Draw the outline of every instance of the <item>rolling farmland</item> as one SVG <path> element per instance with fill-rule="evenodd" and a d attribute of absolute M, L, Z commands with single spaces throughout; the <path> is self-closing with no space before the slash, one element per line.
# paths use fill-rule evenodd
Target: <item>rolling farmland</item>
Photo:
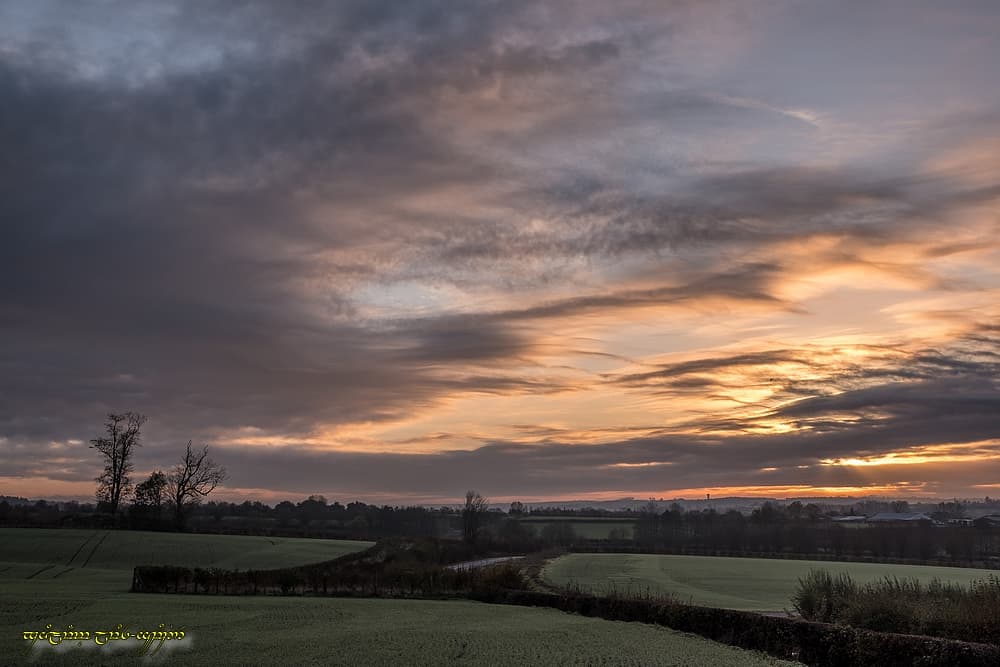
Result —
<path fill-rule="evenodd" d="M 99 531 L 11 529 L 0 531 L 0 657 L 18 656 L 8 664 L 24 664 L 30 655 L 22 630 L 42 630 L 47 622 L 61 629 L 71 622 L 78 629 L 108 629 L 121 622 L 135 629 L 153 629 L 161 622 L 186 629 L 190 644 L 167 655 L 171 665 L 255 664 L 436 665 L 444 664 L 733 665 L 768 665 L 791 664 L 659 627 L 586 618 L 552 610 L 453 601 L 129 594 L 132 561 L 182 564 L 205 567 L 267 567 L 308 563 L 364 548 L 368 543 L 208 535 Z M 108 655 L 92 647 L 60 653 L 45 651 L 33 665 L 133 665 L 137 659 L 122 652 Z"/>
<path fill-rule="evenodd" d="M 996 571 L 961 568 L 887 564 L 694 556 L 638 554 L 568 554 L 549 563 L 541 573 L 546 582 L 560 586 L 577 586 L 598 593 L 614 591 L 636 593 L 672 593 L 682 602 L 706 606 L 759 611 L 778 611 L 788 608 L 798 580 L 812 569 L 824 569 L 834 572 L 848 572 L 855 580 L 863 583 L 886 576 L 913 577 L 926 581 L 936 577 L 942 580 L 963 583 L 984 578 Z"/>
<path fill-rule="evenodd" d="M 139 564 L 163 564 L 228 568 L 267 568 L 299 565 L 331 559 L 370 546 L 371 542 L 233 535 L 190 534 L 164 532 L 52 529 L 0 528 L 0 561 L 24 564 L 34 563 L 51 564 L 56 571 L 70 569 L 130 569 Z"/>
<path fill-rule="evenodd" d="M 231 598 L 180 596 L 119 596 L 87 603 L 68 614 L 53 609 L 32 608 L 32 616 L 43 611 L 46 619 L 58 624 L 72 622 L 78 627 L 90 627 L 116 619 L 130 619 L 135 625 L 152 626 L 165 620 L 186 625 L 193 640 L 192 648 L 172 654 L 168 662 L 184 665 L 252 664 L 341 665 L 565 665 L 741 665 L 754 666 L 791 664 L 658 627 L 586 618 L 552 610 L 452 601 L 261 597 Z M 102 661 L 97 650 L 81 650 L 37 662 L 42 665 L 73 665 L 84 664 L 135 665 L 134 656 Z M 26 651 L 17 638 L 24 623 L 3 622 L 0 654 L 7 656 Z"/>

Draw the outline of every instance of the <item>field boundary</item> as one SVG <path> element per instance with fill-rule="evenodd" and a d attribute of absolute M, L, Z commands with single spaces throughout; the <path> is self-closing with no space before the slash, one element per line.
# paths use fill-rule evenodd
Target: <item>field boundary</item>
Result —
<path fill-rule="evenodd" d="M 918 559 L 868 555 L 832 554 L 824 552 L 780 552 L 713 549 L 654 547 L 637 546 L 632 542 L 618 542 L 606 540 L 578 540 L 566 547 L 567 553 L 600 553 L 636 555 L 667 555 L 778 560 L 801 560 L 840 563 L 860 563 L 914 565 L 976 569 L 1000 570 L 1000 557 L 976 560 L 932 559 Z"/>
<path fill-rule="evenodd" d="M 489 603 L 553 608 L 566 612 L 612 620 L 649 623 L 699 635 L 710 640 L 747 649 L 762 651 L 779 658 L 798 661 L 813 667 L 851 667 L 857 665 L 878 665 L 885 667 L 939 666 L 944 667 L 994 667 L 1000 663 L 1000 646 L 944 639 L 933 637 L 879 632 L 742 611 L 651 601 L 582 595 L 510 590 L 475 594 L 472 598 Z"/>

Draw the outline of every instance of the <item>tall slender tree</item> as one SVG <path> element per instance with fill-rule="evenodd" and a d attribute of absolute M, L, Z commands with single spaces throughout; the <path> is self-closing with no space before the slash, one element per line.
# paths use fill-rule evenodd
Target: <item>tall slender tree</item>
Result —
<path fill-rule="evenodd" d="M 140 446 L 140 431 L 147 418 L 140 413 L 126 412 L 121 414 L 108 413 L 108 419 L 105 425 L 107 436 L 91 440 L 91 447 L 97 450 L 103 456 L 105 464 L 103 472 L 94 480 L 98 482 L 97 499 L 113 516 L 117 516 L 123 495 L 127 496 L 131 489 L 132 456 L 135 448 Z"/>
<path fill-rule="evenodd" d="M 466 541 L 471 544 L 475 542 L 476 535 L 480 526 L 483 514 L 487 511 L 489 504 L 489 500 L 472 489 L 466 492 L 465 505 L 462 512 L 463 526 L 463 536 Z"/>

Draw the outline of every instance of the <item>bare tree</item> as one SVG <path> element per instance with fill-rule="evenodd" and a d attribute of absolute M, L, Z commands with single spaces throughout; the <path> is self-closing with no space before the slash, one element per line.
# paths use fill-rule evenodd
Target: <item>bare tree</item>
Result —
<path fill-rule="evenodd" d="M 226 470 L 208 457 L 208 449 L 205 445 L 198 451 L 192 450 L 192 442 L 188 441 L 183 461 L 175 466 L 168 477 L 167 487 L 168 495 L 174 506 L 175 518 L 178 528 L 183 526 L 186 511 L 198 503 L 218 486 L 227 476 Z"/>
<path fill-rule="evenodd" d="M 489 500 L 473 490 L 469 490 L 466 494 L 465 504 L 462 515 L 463 519 L 463 538 L 470 544 L 474 542 L 483 515 L 487 509 L 489 504 Z"/>
<path fill-rule="evenodd" d="M 120 414 L 108 414 L 108 420 L 105 425 L 107 436 L 91 440 L 91 447 L 97 449 L 105 458 L 105 469 L 95 480 L 99 485 L 96 494 L 98 502 L 105 505 L 113 516 L 117 515 L 123 495 L 127 495 L 131 489 L 132 456 L 134 448 L 140 446 L 140 429 L 147 419 L 144 415 L 131 412 Z"/>

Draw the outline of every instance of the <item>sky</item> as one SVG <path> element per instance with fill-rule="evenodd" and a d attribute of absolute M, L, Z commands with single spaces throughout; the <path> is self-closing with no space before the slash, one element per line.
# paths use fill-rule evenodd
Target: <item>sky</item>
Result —
<path fill-rule="evenodd" d="M 995 2 L 630 1 L 614 2 L 269 2 L 7 0 L 0 13 L 0 495 L 92 499 L 102 462 L 87 442 L 101 435 L 108 411 L 147 414 L 133 480 L 174 465 L 189 440 L 205 445 L 230 476 L 213 498 L 276 501 L 321 493 L 332 499 L 406 504 L 456 502 L 471 488 L 496 501 L 646 497 L 870 495 L 972 497 L 1000 494 L 1000 9 Z"/>

